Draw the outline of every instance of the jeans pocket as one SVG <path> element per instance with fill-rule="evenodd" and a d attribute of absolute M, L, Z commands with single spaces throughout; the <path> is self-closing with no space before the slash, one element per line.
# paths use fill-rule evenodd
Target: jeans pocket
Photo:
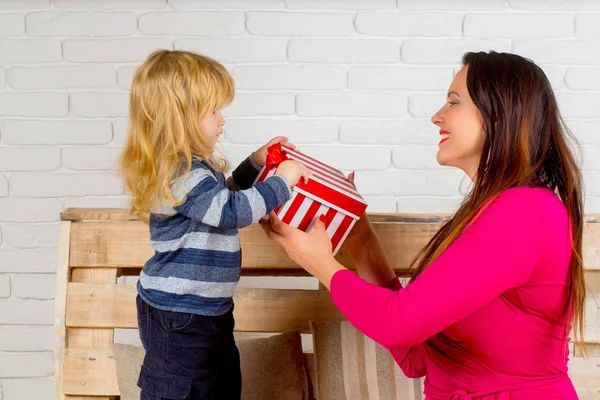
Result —
<path fill-rule="evenodd" d="M 160 310 L 160 314 L 163 322 L 165 331 L 170 333 L 174 332 L 178 332 L 185 331 L 186 329 L 194 324 L 195 315 L 191 313 L 187 313 L 175 312 Z"/>
<path fill-rule="evenodd" d="M 144 366 L 142 366 L 138 382 L 138 387 L 142 389 L 146 393 L 163 398 L 178 400 L 184 400 L 189 396 L 192 385 L 192 379 L 183 377 L 157 373 Z"/>

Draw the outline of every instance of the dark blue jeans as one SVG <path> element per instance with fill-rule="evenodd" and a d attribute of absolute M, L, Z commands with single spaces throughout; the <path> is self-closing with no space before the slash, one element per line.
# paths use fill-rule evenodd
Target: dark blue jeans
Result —
<path fill-rule="evenodd" d="M 140 400 L 161 400 L 166 399 L 189 400 L 241 400 L 241 377 L 239 353 L 233 337 L 234 320 L 232 310 L 221 316 L 208 316 L 159 310 L 147 304 L 138 295 L 137 300 L 138 320 L 140 337 L 146 353 L 138 382 L 141 392 Z"/>

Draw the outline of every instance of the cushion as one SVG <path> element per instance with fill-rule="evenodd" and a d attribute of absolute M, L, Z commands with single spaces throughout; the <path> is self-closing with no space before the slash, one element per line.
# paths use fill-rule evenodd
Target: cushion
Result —
<path fill-rule="evenodd" d="M 304 360 L 300 335 L 297 330 L 265 338 L 241 340 L 237 343 L 240 353 L 240 359 L 242 375 L 242 400 L 309 400 L 308 378 L 305 371 Z M 113 351 L 116 364 L 117 378 L 122 400 L 140 400 L 140 390 L 137 386 L 138 379 L 145 352 L 143 347 L 124 344 L 113 344 Z"/>
<path fill-rule="evenodd" d="M 331 321 L 323 322 L 311 321 L 317 374 L 317 399 L 325 400 L 423 400 L 423 379 L 410 379 L 404 375 L 394 360 L 390 352 L 360 332 L 347 321 Z"/>
<path fill-rule="evenodd" d="M 301 337 L 297 330 L 265 338 L 241 340 L 237 343 L 240 353 L 242 377 L 242 400 L 305 400 L 309 399 L 308 380 L 304 364 L 304 357 L 302 348 Z"/>

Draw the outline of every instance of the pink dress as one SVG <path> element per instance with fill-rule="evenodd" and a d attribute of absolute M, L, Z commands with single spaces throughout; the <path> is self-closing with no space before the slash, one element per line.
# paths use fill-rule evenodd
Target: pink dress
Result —
<path fill-rule="evenodd" d="M 399 282 L 393 290 L 368 283 L 347 270 L 338 271 L 331 280 L 331 294 L 334 301 L 350 322 L 367 335 L 389 349 L 404 373 L 410 377 L 426 377 L 424 386 L 427 400 L 489 400 L 578 399 L 577 394 L 567 374 L 568 350 L 566 345 L 571 325 L 570 310 L 567 306 L 569 264 L 571 255 L 570 224 L 566 208 L 550 190 L 541 188 L 512 188 L 499 195 L 446 251 L 414 282 L 402 288 Z"/>

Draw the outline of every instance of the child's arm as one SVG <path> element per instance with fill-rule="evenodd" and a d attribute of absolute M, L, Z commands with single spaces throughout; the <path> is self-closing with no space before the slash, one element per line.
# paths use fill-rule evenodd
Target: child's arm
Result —
<path fill-rule="evenodd" d="M 244 190 L 250 188 L 256 179 L 262 168 L 262 167 L 254 160 L 252 154 L 243 161 L 240 164 L 233 172 L 226 182 L 228 188 L 235 191 Z"/>
<path fill-rule="evenodd" d="M 310 171 L 300 163 L 293 161 L 286 161 L 279 166 L 276 175 L 245 190 L 237 191 L 230 190 L 214 176 L 208 168 L 201 166 L 191 170 L 189 174 L 174 184 L 172 188 L 174 196 L 178 199 L 185 199 L 184 203 L 174 207 L 175 211 L 190 218 L 211 226 L 227 229 L 236 228 L 242 228 L 257 222 L 265 215 L 291 198 L 291 188 L 301 177 L 310 175 Z"/>

